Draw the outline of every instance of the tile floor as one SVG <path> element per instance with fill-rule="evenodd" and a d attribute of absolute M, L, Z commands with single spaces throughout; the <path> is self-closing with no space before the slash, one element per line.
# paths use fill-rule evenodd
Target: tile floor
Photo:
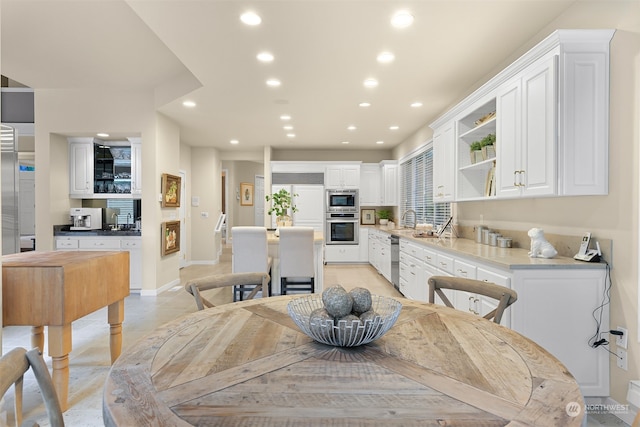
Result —
<path fill-rule="evenodd" d="M 69 408 L 64 414 L 66 425 L 87 427 L 102 426 L 102 388 L 109 371 L 109 327 L 106 321 L 106 309 L 102 309 L 73 323 L 73 350 L 70 356 Z M 133 294 L 125 300 L 125 322 L 123 326 L 123 350 L 162 324 L 196 310 L 193 298 L 178 286 L 155 297 L 142 297 Z M 370 267 L 365 265 L 327 265 L 324 272 L 326 285 L 341 284 L 347 289 L 358 286 L 367 288 L 376 294 L 398 296 L 397 291 Z M 47 426 L 46 412 L 38 394 L 36 381 L 27 374 L 25 378 L 24 395 L 25 419 L 35 420 L 42 426 Z M 193 277 L 230 271 L 230 254 L 225 250 L 220 263 L 214 266 L 194 265 L 181 270 L 180 277 L 183 284 Z M 30 327 L 4 327 L 2 340 L 3 353 L 15 347 L 30 347 Z M 588 416 L 588 426 L 629 426 L 612 415 Z M 6 411 L 14 404 L 11 390 L 5 397 L 3 405 L 0 400 L 0 427 L 6 422 L 12 426 L 12 410 Z M 206 297 L 216 304 L 232 302 L 230 289 L 209 291 Z M 45 360 L 50 364 L 50 358 L 45 356 Z"/>

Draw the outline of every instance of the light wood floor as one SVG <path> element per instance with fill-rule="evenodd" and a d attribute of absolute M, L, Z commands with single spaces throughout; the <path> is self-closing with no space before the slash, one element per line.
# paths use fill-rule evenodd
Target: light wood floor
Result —
<path fill-rule="evenodd" d="M 73 323 L 73 347 L 70 357 L 69 408 L 64 414 L 66 426 L 102 427 L 102 389 L 109 371 L 109 328 L 106 315 L 106 309 L 102 309 Z M 144 297 L 132 295 L 125 300 L 125 321 L 123 325 L 123 351 L 162 324 L 186 314 L 196 311 L 195 301 L 181 286 L 177 286 L 155 297 Z M 370 266 L 363 265 L 328 265 L 324 267 L 324 287 L 340 284 L 346 288 L 365 287 L 375 294 L 390 296 L 401 296 L 389 283 Z M 39 396 L 34 377 L 28 374 L 25 378 L 24 393 L 25 418 L 37 421 L 42 426 L 47 426 L 46 412 Z M 214 266 L 193 265 L 181 270 L 180 275 L 182 284 L 195 277 L 231 271 L 230 250 L 226 249 L 221 258 L 221 262 Z M 2 336 L 3 354 L 14 347 L 30 347 L 30 327 L 4 327 Z M 7 408 L 12 408 L 13 398 L 11 390 L 0 403 L 0 427 L 7 421 L 12 425 L 13 415 L 11 409 L 7 415 Z M 205 297 L 215 304 L 232 302 L 231 289 L 220 289 L 208 293 Z M 625 426 L 613 415 L 605 417 L 589 417 L 588 426 Z M 46 360 L 51 367 L 51 359 L 45 356 Z"/>

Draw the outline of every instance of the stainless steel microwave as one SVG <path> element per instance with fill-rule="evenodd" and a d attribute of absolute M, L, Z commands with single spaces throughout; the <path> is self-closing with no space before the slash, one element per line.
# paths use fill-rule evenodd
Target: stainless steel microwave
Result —
<path fill-rule="evenodd" d="M 331 189 L 326 191 L 326 208 L 328 213 L 359 213 L 359 195 L 357 189 L 345 189 L 341 190 Z"/>

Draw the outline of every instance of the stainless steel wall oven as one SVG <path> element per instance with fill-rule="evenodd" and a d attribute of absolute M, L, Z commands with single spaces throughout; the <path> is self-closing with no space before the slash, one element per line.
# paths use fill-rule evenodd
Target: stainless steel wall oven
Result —
<path fill-rule="evenodd" d="M 326 222 L 325 243 L 328 245 L 343 245 L 352 244 L 357 245 L 359 242 L 359 213 L 335 213 L 328 212 L 326 216 Z"/>

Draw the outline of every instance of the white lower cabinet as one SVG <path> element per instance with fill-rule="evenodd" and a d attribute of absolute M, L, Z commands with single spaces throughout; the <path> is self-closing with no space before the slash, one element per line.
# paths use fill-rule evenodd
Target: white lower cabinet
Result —
<path fill-rule="evenodd" d="M 142 241 L 140 236 L 55 236 L 55 246 L 56 250 L 76 251 L 118 251 L 125 250 L 129 252 L 130 256 L 130 289 L 134 291 L 140 291 L 142 288 Z"/>
<path fill-rule="evenodd" d="M 353 263 L 358 261 L 360 256 L 360 250 L 359 245 L 325 245 L 325 262 L 332 263 Z"/>
<path fill-rule="evenodd" d="M 370 230 L 369 235 L 369 263 L 381 274 L 389 281 L 391 282 L 391 246 L 389 238 L 389 234 L 376 230 Z"/>
<path fill-rule="evenodd" d="M 486 263 L 475 256 L 468 256 L 452 249 L 444 250 L 434 245 L 400 238 L 400 291 L 409 299 L 428 301 L 428 280 L 432 275 L 458 276 L 495 283 L 515 290 L 518 295 L 517 301 L 505 311 L 501 324 L 518 332 L 542 346 L 561 361 L 576 379 L 584 396 L 609 396 L 609 354 L 606 349 L 589 347 L 589 341 L 596 332 L 597 324 L 595 318 L 600 319 L 600 331 L 609 331 L 609 311 L 603 300 L 607 286 L 606 271 L 603 265 L 563 264 L 538 265 L 518 264 L 503 268 L 488 259 Z M 458 309 L 484 315 L 496 307 L 496 301 L 476 295 L 446 290 L 445 293 Z M 373 265 L 377 247 L 388 233 L 371 229 L 369 241 L 370 261 Z M 435 303 L 442 303 L 436 294 Z"/>

